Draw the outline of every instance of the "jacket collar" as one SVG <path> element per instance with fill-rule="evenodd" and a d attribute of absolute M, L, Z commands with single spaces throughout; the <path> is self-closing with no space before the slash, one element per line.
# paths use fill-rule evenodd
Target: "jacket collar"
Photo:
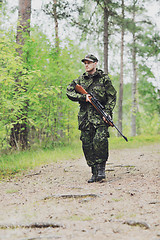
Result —
<path fill-rule="evenodd" d="M 103 71 L 99 69 L 96 69 L 96 72 L 93 74 L 88 74 L 86 71 L 83 75 L 85 79 L 95 78 L 93 77 L 97 76 L 102 76 L 103 75 Z"/>

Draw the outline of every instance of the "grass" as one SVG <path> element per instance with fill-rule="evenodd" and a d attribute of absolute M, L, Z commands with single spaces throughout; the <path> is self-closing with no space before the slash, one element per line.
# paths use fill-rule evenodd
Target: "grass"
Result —
<path fill-rule="evenodd" d="M 89 221 L 93 220 L 93 218 L 89 216 L 82 216 L 76 215 L 72 215 L 70 218 L 70 220 L 75 221 Z"/>
<path fill-rule="evenodd" d="M 7 192 L 6 193 L 10 194 L 17 193 L 19 191 L 16 189 L 9 189 L 5 191 Z"/>
<path fill-rule="evenodd" d="M 32 169 L 38 166 L 48 164 L 62 160 L 76 159 L 81 157 L 83 155 L 81 147 L 81 141 L 77 140 L 79 141 L 72 142 L 70 145 L 58 147 L 55 149 L 42 149 L 30 150 L 21 152 L 17 152 L 5 154 L 0 155 L 0 179 L 14 175 L 17 173 L 25 171 L 28 169 Z M 141 146 L 148 145 L 156 143 L 160 143 L 160 135 L 155 135 L 157 136 L 145 136 L 129 137 L 127 143 L 123 138 L 111 137 L 109 140 L 110 149 L 136 148 Z"/>
<path fill-rule="evenodd" d="M 128 137 L 128 142 L 126 142 L 122 137 L 116 138 L 118 137 L 111 137 L 109 141 L 110 147 L 110 149 L 118 149 L 133 148 L 137 148 L 145 145 L 149 145 L 157 143 L 160 143 L 160 135 L 155 135 L 151 136 L 153 135 L 147 136 L 149 135 L 145 136 L 141 135 L 140 136 L 130 137 Z"/>
<path fill-rule="evenodd" d="M 15 152 L 7 154 L 2 154 L 0 157 L 0 179 L 4 177 L 14 175 L 20 172 L 22 172 L 28 169 L 32 169 L 38 166 L 48 164 L 62 160 L 76 159 L 82 156 L 82 152 L 80 142 L 78 141 L 79 142 L 75 142 L 68 146 L 58 147 L 55 149 L 41 149 L 31 150 L 19 152 Z"/>

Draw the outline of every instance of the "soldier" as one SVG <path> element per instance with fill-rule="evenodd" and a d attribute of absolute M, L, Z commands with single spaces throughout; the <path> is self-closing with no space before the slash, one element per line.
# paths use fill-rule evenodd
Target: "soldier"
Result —
<path fill-rule="evenodd" d="M 89 103 L 91 96 L 88 94 L 84 95 L 76 92 L 75 89 L 76 84 L 80 85 L 88 92 L 92 93 L 105 108 L 104 111 L 111 116 L 116 103 L 116 91 L 111 82 L 110 77 L 101 70 L 97 68 L 98 59 L 92 54 L 87 54 L 85 58 L 81 60 L 84 64 L 85 68 L 85 73 L 77 79 L 73 80 L 67 88 L 67 95 L 70 100 L 79 102 L 80 108 L 78 115 L 78 120 L 79 130 L 81 130 L 81 134 L 80 139 L 82 142 L 82 147 L 86 161 L 89 167 L 91 167 L 92 177 L 88 181 L 88 183 L 99 182 L 105 179 L 105 168 L 106 162 L 108 158 L 108 139 L 109 137 L 108 126 L 102 118 L 97 112 L 93 106 Z"/>

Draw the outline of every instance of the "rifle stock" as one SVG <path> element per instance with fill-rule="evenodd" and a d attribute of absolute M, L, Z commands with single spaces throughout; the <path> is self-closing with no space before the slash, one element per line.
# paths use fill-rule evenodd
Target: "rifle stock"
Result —
<path fill-rule="evenodd" d="M 77 84 L 75 87 L 75 89 L 78 93 L 85 94 L 89 94 L 87 92 L 81 85 Z"/>
<path fill-rule="evenodd" d="M 76 92 L 80 93 L 81 94 L 90 94 L 91 96 L 91 100 L 90 102 L 92 105 L 103 118 L 104 122 L 109 124 L 110 126 L 115 127 L 122 137 L 128 142 L 128 141 L 127 137 L 125 137 L 113 122 L 113 121 L 109 115 L 105 113 L 103 109 L 104 107 L 99 102 L 92 94 L 87 92 L 81 85 L 77 84 L 76 84 L 75 88 Z"/>

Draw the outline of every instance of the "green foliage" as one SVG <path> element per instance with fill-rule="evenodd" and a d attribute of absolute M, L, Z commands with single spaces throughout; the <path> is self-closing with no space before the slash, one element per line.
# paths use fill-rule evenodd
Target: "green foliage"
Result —
<path fill-rule="evenodd" d="M 1 119 L 0 124 L 2 132 L 2 135 L 11 128 L 12 125 L 17 121 L 16 116 L 20 116 L 21 114 L 21 110 L 24 105 L 27 98 L 25 92 L 25 86 L 28 82 L 30 78 L 29 75 L 24 67 L 20 58 L 17 54 L 16 49 L 17 45 L 5 36 L 4 35 L 0 44 L 0 73 L 1 77 L 0 82 L 0 99 L 1 103 L 0 108 L 0 117 Z M 17 78 L 21 80 L 21 83 L 17 82 Z M 19 118 L 19 124 L 23 118 Z M 4 139 L 6 139 L 6 136 L 4 136 Z"/>
<path fill-rule="evenodd" d="M 144 134 L 148 134 L 155 135 L 160 133 L 160 102 L 159 93 L 157 89 L 155 88 L 151 82 L 148 82 L 146 78 L 153 75 L 149 75 L 149 73 L 145 71 L 144 67 L 143 70 L 140 74 L 140 68 L 139 71 L 139 76 L 140 80 L 138 82 L 138 87 L 137 92 L 138 96 L 137 98 L 138 104 L 136 121 L 137 129 L 137 134 L 139 135 Z M 132 97 L 131 99 L 132 94 L 131 89 L 132 91 L 131 83 L 126 83 L 128 84 L 124 84 L 123 105 L 123 122 L 122 127 L 124 135 L 129 136 L 130 136 L 130 129 L 131 115 Z M 118 114 L 118 102 L 114 110 L 114 116 L 113 114 L 115 124 L 118 126 L 118 118 L 117 120 Z M 116 76 L 112 76 L 114 85 L 117 90 L 118 88 L 117 83 L 117 78 Z M 118 133 L 114 129 L 110 129 L 111 136 L 116 136 L 117 134 Z M 119 98 L 118 94 L 120 93 L 117 93 L 117 99 Z M 148 68 L 146 69 L 150 71 Z"/>
<path fill-rule="evenodd" d="M 155 58 L 159 59 L 160 51 L 160 39 L 159 32 L 155 31 L 154 27 L 152 26 L 147 27 L 147 30 L 143 31 L 143 33 L 139 34 L 139 39 L 141 39 L 141 44 L 138 44 L 139 51 L 139 55 L 143 57 L 144 58 L 153 57 L 157 57 Z"/>
<path fill-rule="evenodd" d="M 153 85 L 152 83 L 147 81 L 146 79 L 142 77 L 140 81 L 138 83 L 139 103 L 139 112 L 137 116 L 138 134 L 142 134 L 141 133 L 145 134 L 149 134 L 154 135 L 158 133 L 160 133 L 160 126 L 159 121 L 160 115 L 159 117 L 160 111 L 160 104 L 159 95 L 157 90 Z"/>
<path fill-rule="evenodd" d="M 22 123 L 24 116 L 29 130 L 29 143 L 31 147 L 40 146 L 44 149 L 57 147 L 58 144 L 62 146 L 66 143 L 71 143 L 73 139 L 79 135 L 77 128 L 77 120 L 78 104 L 71 102 L 66 96 L 66 86 L 83 72 L 80 60 L 86 53 L 80 49 L 78 45 L 67 39 L 62 43 L 60 43 L 61 49 L 57 50 L 45 35 L 35 27 L 31 31 L 31 37 L 27 36 L 23 48 L 22 58 L 19 57 L 16 50 L 18 47 L 16 43 L 15 34 L 13 28 L 9 31 L 3 31 L 0 46 L 0 99 L 1 103 L 0 108 L 0 151 L 9 147 L 9 141 L 10 131 L 14 123 Z M 136 48 L 138 55 L 137 60 L 141 59 L 138 69 L 138 111 L 137 118 L 138 134 L 146 133 L 150 133 L 152 126 L 152 134 L 156 134 L 160 132 L 159 125 L 159 118 L 160 110 L 159 97 L 157 91 L 146 79 L 155 77 L 147 64 L 148 57 L 154 57 L 159 58 L 159 37 L 158 33 L 154 31 L 147 20 L 134 23 L 130 17 L 133 9 L 129 10 L 123 23 L 120 15 L 121 9 L 118 1 L 111 1 L 109 4 L 110 15 L 109 16 L 109 31 L 117 35 L 120 28 L 117 24 L 124 24 L 126 31 L 136 32 Z M 105 1 L 93 1 L 92 7 L 88 1 L 84 1 L 85 10 L 79 6 L 80 13 L 79 17 L 76 21 L 80 28 L 84 34 L 81 35 L 83 40 L 88 37 L 88 42 L 85 46 L 85 50 L 91 48 L 100 53 L 100 60 L 102 60 L 103 50 L 101 53 L 103 32 L 103 5 Z M 125 135 L 129 136 L 130 130 L 131 101 L 131 84 L 124 84 L 123 113 L 123 131 Z M 57 10 L 61 19 L 64 12 L 68 15 L 70 10 L 65 8 L 67 1 L 58 1 Z M 113 83 L 117 90 L 119 85 L 119 77 L 116 72 L 117 62 L 118 56 L 116 51 L 116 64 L 113 65 Z M 117 104 L 114 113 L 114 122 L 117 123 Z M 110 135 L 115 136 L 117 132 L 113 128 Z M 87 35 L 87 30 L 93 34 Z M 72 10 L 76 9 L 75 4 Z M 147 27 L 144 26 L 147 21 Z M 137 8 L 138 11 L 143 9 Z M 129 68 L 129 76 L 131 74 Z"/>
<path fill-rule="evenodd" d="M 138 88 L 140 105 L 143 106 L 145 113 L 152 115 L 159 112 L 160 114 L 160 103 L 158 99 L 159 98 L 158 93 L 152 83 L 145 80 L 146 79 L 141 79 L 138 83 Z"/>
<path fill-rule="evenodd" d="M 72 2 L 71 4 L 69 1 L 60 0 L 57 0 L 55 4 L 53 1 L 48 2 L 50 3 L 44 4 L 43 10 L 46 14 L 52 16 L 53 18 L 53 12 L 55 9 L 57 17 L 59 20 L 62 19 L 66 19 L 71 18 L 72 14 L 75 10 L 75 6 L 78 6 Z"/>
<path fill-rule="evenodd" d="M 32 34 L 30 38 L 26 39 L 23 49 L 22 60 L 17 54 L 16 49 L 18 46 L 4 35 L 0 45 L 0 72 L 1 76 L 0 85 L 1 88 L 0 93 L 1 102 L 0 111 L 0 116 L 1 120 L 0 124 L 1 130 L 1 147 L 4 148 L 8 147 L 10 131 L 13 124 L 21 123 L 25 115 L 28 128 L 30 131 L 29 137 L 31 145 L 36 143 L 41 144 L 45 147 L 52 141 L 52 147 L 62 142 L 67 138 L 72 138 L 73 130 L 75 125 L 77 110 L 77 106 L 69 103 L 66 94 L 66 87 L 72 80 L 78 76 L 78 70 L 80 69 L 79 58 L 81 55 L 80 51 L 77 46 L 74 46 L 72 42 L 68 40 L 65 46 L 57 52 L 57 50 L 53 47 L 44 34 L 32 30 Z M 27 114 L 24 113 L 26 109 Z"/>

